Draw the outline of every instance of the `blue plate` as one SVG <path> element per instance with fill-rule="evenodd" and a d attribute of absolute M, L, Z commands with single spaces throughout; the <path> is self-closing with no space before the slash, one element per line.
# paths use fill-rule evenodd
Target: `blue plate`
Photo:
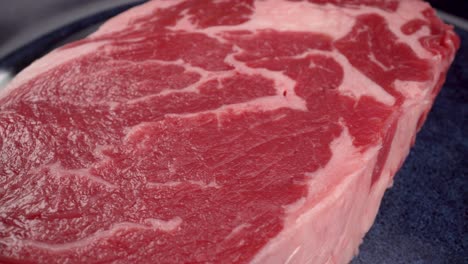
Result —
<path fill-rule="evenodd" d="M 468 236 L 466 227 L 468 180 L 468 32 L 461 29 L 456 30 L 462 40 L 462 46 L 448 75 L 446 84 L 437 98 L 434 106 L 424 126 L 418 135 L 416 143 L 403 167 L 396 176 L 393 188 L 389 189 L 384 198 L 375 223 L 365 238 L 360 250 L 360 254 L 353 260 L 353 264 L 407 263 L 456 264 L 468 263 L 465 256 L 468 246 Z M 0 69 L 7 69 L 15 74 L 54 47 L 68 41 L 75 39 L 109 18 L 143 1 L 141 1 L 101 12 L 62 27 L 16 50 L 0 60 Z"/>

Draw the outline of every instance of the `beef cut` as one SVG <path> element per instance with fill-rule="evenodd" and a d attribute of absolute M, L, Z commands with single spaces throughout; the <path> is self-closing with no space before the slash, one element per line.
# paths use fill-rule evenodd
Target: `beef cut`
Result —
<path fill-rule="evenodd" d="M 384 192 L 402 163 L 442 84 L 460 41 L 450 27 L 440 21 L 428 4 L 417 0 L 351 0 L 267 1 L 237 0 L 225 1 L 152 1 L 122 14 L 104 24 L 98 31 L 85 39 L 55 50 L 20 73 L 0 95 L 0 263 L 346 263 L 350 261 L 374 219 Z"/>

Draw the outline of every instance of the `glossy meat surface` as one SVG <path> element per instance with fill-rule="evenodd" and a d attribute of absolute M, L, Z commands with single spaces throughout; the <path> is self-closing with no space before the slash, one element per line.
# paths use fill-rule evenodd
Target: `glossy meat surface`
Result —
<path fill-rule="evenodd" d="M 445 74 L 458 46 L 458 40 L 452 30 L 438 19 L 428 5 L 420 1 L 273 1 L 152 1 L 112 19 L 90 37 L 63 47 L 40 59 L 20 74 L 0 96 L 0 263 L 84 263 L 345 263 L 350 260 L 373 221 L 384 191 L 404 159 L 412 142 L 445 78 Z"/>

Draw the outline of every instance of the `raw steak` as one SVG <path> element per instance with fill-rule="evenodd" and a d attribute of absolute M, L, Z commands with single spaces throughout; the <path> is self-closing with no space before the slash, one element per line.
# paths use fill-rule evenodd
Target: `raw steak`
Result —
<path fill-rule="evenodd" d="M 0 263 L 345 263 L 350 261 L 374 219 L 384 192 L 403 161 L 441 86 L 459 43 L 451 28 L 440 21 L 428 5 L 420 1 L 405 0 L 213 1 L 153 1 L 127 12 L 108 22 L 87 39 L 63 47 L 42 58 L 21 73 L 0 96 Z"/>

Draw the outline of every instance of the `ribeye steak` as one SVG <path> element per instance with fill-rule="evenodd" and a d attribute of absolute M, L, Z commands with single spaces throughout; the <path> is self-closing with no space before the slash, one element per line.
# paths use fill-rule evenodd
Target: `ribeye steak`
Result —
<path fill-rule="evenodd" d="M 428 4 L 418 0 L 316 0 L 301 1 L 271 0 L 262 1 L 243 0 L 221 0 L 152 1 L 122 14 L 104 24 L 98 31 L 85 39 L 55 50 L 20 73 L 0 96 L 0 263 L 345 263 L 350 261 L 374 219 L 384 192 L 402 163 L 442 84 L 460 41 L 450 27 L 440 21 Z"/>

